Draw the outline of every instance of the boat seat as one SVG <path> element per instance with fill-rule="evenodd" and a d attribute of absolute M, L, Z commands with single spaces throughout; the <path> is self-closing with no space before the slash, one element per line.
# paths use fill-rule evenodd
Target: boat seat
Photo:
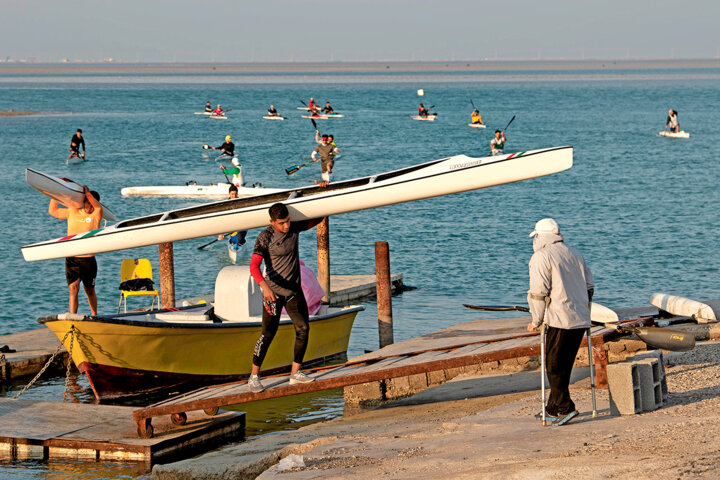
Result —
<path fill-rule="evenodd" d="M 152 268 L 149 260 L 145 258 L 134 258 L 130 259 L 124 259 L 121 265 L 120 279 L 121 285 L 128 280 L 143 279 L 148 279 L 152 282 Z M 125 290 L 120 288 L 120 299 L 118 307 L 119 314 L 124 301 L 125 310 L 123 311 L 127 312 L 127 297 L 132 296 L 153 296 L 152 303 L 150 308 L 153 309 L 157 298 L 158 308 L 160 307 L 160 294 L 157 289 L 147 290 Z"/>

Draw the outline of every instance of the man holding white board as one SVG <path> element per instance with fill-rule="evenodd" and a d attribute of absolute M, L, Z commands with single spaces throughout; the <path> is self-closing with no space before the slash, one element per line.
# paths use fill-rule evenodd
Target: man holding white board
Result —
<path fill-rule="evenodd" d="M 69 236 L 90 231 L 99 228 L 103 215 L 103 208 L 99 201 L 100 197 L 99 193 L 89 190 L 87 186 L 83 186 L 84 199 L 83 206 L 79 208 L 59 208 L 58 200 L 52 199 L 49 205 L 48 213 L 55 218 L 67 220 L 67 235 Z M 97 296 L 95 290 L 95 281 L 97 274 L 97 263 L 93 254 L 66 258 L 66 278 L 69 289 L 69 313 L 78 313 L 78 298 L 79 288 L 81 281 L 87 296 L 90 309 L 93 316 L 97 315 Z"/>

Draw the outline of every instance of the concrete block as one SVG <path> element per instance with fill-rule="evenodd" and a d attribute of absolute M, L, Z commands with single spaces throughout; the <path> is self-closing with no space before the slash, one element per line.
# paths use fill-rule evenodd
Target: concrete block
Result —
<path fill-rule="evenodd" d="M 657 360 L 643 360 L 645 361 L 633 362 L 632 365 L 636 366 L 636 370 L 639 378 L 641 403 L 642 411 L 646 412 L 654 410 L 660 406 L 656 401 L 655 390 L 655 385 L 653 381 L 653 368 L 657 366 Z M 662 403 L 662 399 L 660 397 L 660 404 Z M 655 366 L 650 362 L 654 362 Z"/>
<path fill-rule="evenodd" d="M 358 405 L 362 403 L 377 402 L 383 400 L 383 382 L 378 381 L 361 384 L 348 386 L 344 388 L 344 398 L 347 405 Z"/>
<path fill-rule="evenodd" d="M 409 379 L 406 375 L 405 377 L 399 377 L 386 380 L 385 399 L 388 400 L 405 397 L 416 392 L 411 389 Z"/>
<path fill-rule="evenodd" d="M 420 391 L 426 389 L 428 386 L 428 381 L 426 373 L 421 373 L 408 376 L 409 386 L 412 391 Z"/>
<path fill-rule="evenodd" d="M 436 370 L 438 371 L 433 371 L 427 372 L 427 386 L 434 386 L 442 384 L 446 381 L 445 371 L 441 370 Z"/>
<path fill-rule="evenodd" d="M 668 392 L 666 376 L 664 367 L 665 363 L 663 354 L 661 350 L 650 350 L 652 351 L 640 352 L 626 359 L 626 361 L 640 361 L 650 359 L 656 359 L 658 364 L 654 366 L 654 382 L 659 383 L 661 400 L 658 406 L 660 406 L 666 402 L 668 398 Z"/>
<path fill-rule="evenodd" d="M 612 415 L 630 415 L 642 412 L 642 404 L 640 380 L 637 364 L 629 363 L 620 363 L 607 365 L 607 373 L 610 398 L 610 407 Z"/>

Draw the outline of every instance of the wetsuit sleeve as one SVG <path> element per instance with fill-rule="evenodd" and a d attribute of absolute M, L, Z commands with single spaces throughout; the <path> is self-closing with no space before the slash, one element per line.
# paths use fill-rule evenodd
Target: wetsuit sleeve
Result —
<path fill-rule="evenodd" d="M 250 267 L 250 271 L 252 276 L 258 285 L 264 281 L 264 278 L 260 269 L 260 266 L 263 260 L 263 256 L 254 252 L 251 257 Z"/>

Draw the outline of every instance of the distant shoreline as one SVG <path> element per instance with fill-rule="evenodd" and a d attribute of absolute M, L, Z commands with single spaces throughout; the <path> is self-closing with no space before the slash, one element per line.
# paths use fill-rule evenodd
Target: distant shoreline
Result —
<path fill-rule="evenodd" d="M 29 75 L 36 74 L 108 74 L 127 73 L 150 74 L 235 74 L 312 72 L 323 73 L 396 72 L 447 72 L 518 71 L 629 69 L 675 69 L 698 68 L 720 68 L 720 58 L 699 58 L 695 59 L 603 59 L 581 60 L 552 59 L 546 60 L 479 60 L 457 61 L 422 61 L 327 62 L 207 63 L 122 63 L 118 62 L 48 63 L 22 63 L 4 62 L 0 63 L 0 75 L 19 74 Z"/>

